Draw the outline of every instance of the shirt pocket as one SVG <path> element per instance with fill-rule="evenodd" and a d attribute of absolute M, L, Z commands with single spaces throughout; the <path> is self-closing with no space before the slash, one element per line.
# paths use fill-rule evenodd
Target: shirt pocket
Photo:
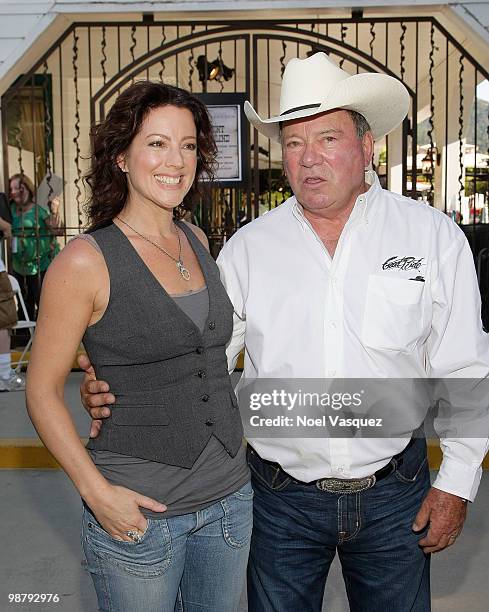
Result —
<path fill-rule="evenodd" d="M 362 331 L 362 341 L 365 346 L 377 349 L 410 352 L 414 350 L 422 334 L 424 321 L 423 317 L 422 296 L 425 282 L 374 275 L 370 275 L 367 289 Z"/>

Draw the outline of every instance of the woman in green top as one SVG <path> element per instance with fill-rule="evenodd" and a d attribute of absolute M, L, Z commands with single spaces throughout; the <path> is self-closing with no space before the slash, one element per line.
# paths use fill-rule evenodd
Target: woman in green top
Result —
<path fill-rule="evenodd" d="M 55 235 L 59 233 L 60 219 L 58 212 L 59 201 L 50 202 L 51 213 L 34 202 L 34 187 L 30 179 L 22 174 L 16 174 L 10 178 L 9 183 L 12 219 L 12 265 L 14 273 L 20 284 L 30 319 L 34 319 L 39 302 L 40 292 L 44 275 L 50 263 L 59 250 Z"/>

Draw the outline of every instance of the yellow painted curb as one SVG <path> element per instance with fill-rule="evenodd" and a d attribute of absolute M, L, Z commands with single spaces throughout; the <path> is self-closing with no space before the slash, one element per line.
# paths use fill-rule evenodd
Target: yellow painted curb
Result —
<path fill-rule="evenodd" d="M 30 439 L 22 438 L 20 439 L 8 439 L 0 440 L 0 469 L 60 469 L 59 464 L 44 446 L 39 439 Z M 441 449 L 436 441 L 428 441 L 428 455 L 429 465 L 431 470 L 438 470 L 440 466 L 442 455 Z M 489 455 L 484 459 L 483 466 L 484 469 L 489 469 Z M 82 442 L 85 446 L 87 439 L 82 439 Z"/>
<path fill-rule="evenodd" d="M 60 469 L 59 464 L 45 447 L 39 439 L 16 438 L 0 440 L 0 469 Z M 86 444 L 87 439 L 82 439 L 83 444 Z"/>

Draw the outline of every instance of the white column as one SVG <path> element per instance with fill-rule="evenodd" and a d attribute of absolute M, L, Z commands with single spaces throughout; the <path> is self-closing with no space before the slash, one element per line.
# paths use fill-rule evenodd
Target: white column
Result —
<path fill-rule="evenodd" d="M 444 210 L 446 193 L 447 211 L 460 209 L 458 198 L 460 186 L 459 178 L 461 171 L 459 156 L 460 151 L 459 130 L 459 98 L 460 90 L 458 80 L 458 68 L 452 61 L 449 79 L 452 84 L 449 91 L 448 119 L 446 117 L 447 112 L 445 99 L 446 91 L 442 88 L 435 90 L 434 138 L 436 142 L 438 153 L 441 153 L 440 165 L 435 167 L 435 207 Z M 474 86 L 466 76 L 463 82 L 463 133 L 466 134 L 474 99 Z M 465 170 L 462 166 L 461 184 L 465 185 Z M 464 137 L 462 144 L 462 155 L 466 141 Z M 463 220 L 468 221 L 468 211 Z M 448 120 L 448 134 L 445 126 Z M 469 140 L 472 136 L 468 134 Z"/>
<path fill-rule="evenodd" d="M 387 160 L 388 164 L 387 176 L 388 174 L 388 189 L 396 193 L 402 194 L 402 125 L 388 135 L 388 146 L 387 150 L 388 158 Z"/>

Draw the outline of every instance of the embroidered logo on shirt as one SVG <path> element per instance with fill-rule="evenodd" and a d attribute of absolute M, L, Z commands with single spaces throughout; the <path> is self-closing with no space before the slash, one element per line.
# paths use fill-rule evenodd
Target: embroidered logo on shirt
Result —
<path fill-rule="evenodd" d="M 405 271 L 412 270 L 419 270 L 424 263 L 424 258 L 417 258 L 410 256 L 401 257 L 397 256 L 394 256 L 387 259 L 382 265 L 383 270 L 397 269 Z"/>

